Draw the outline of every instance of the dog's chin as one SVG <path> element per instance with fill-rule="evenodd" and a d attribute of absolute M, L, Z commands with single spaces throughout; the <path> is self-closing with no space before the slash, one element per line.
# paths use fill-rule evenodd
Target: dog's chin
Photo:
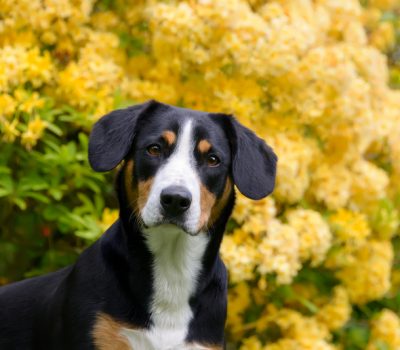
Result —
<path fill-rule="evenodd" d="M 191 230 L 183 223 L 181 221 L 168 218 L 163 218 L 163 219 L 151 224 L 148 224 L 144 223 L 144 228 L 149 229 L 162 226 L 170 227 L 174 227 L 182 231 L 191 236 L 196 236 L 198 235 L 200 231 L 195 231 Z"/>

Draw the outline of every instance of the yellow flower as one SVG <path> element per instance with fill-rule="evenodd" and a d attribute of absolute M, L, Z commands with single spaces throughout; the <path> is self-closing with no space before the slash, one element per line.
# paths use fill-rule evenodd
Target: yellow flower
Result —
<path fill-rule="evenodd" d="M 385 22 L 381 22 L 378 26 L 371 34 L 369 40 L 372 45 L 383 51 L 385 51 L 392 48 L 395 43 L 395 29 L 392 23 Z"/>
<path fill-rule="evenodd" d="M 234 332 L 238 330 L 234 328 L 240 328 L 242 321 L 242 317 L 245 311 L 249 306 L 251 302 L 249 286 L 246 283 L 242 282 L 233 287 L 229 290 L 228 297 L 228 307 L 227 324 L 232 327 Z"/>
<path fill-rule="evenodd" d="M 57 94 L 60 99 L 78 108 L 91 110 L 96 108 L 100 100 L 112 96 L 114 92 L 121 82 L 122 74 L 121 67 L 116 64 L 112 59 L 102 56 L 92 50 L 84 51 L 78 62 L 72 62 L 62 71 L 59 74 Z"/>
<path fill-rule="evenodd" d="M 346 205 L 351 195 L 351 179 L 352 181 L 351 172 L 345 167 L 338 164 L 320 163 L 312 174 L 312 181 L 311 190 L 314 196 L 318 201 L 323 203 L 330 209 L 338 209 Z"/>
<path fill-rule="evenodd" d="M 350 318 L 352 309 L 348 295 L 346 289 L 340 286 L 334 288 L 332 299 L 319 310 L 316 316 L 317 320 L 327 326 L 329 330 L 335 330 L 341 328 Z"/>
<path fill-rule="evenodd" d="M 239 193 L 236 199 L 236 202 L 232 217 L 233 217 L 238 224 L 242 224 L 251 214 L 252 212 L 252 201 L 248 198 L 244 196 Z"/>
<path fill-rule="evenodd" d="M 256 237 L 258 237 L 265 233 L 267 229 L 267 223 L 264 219 L 262 215 L 253 213 L 255 214 L 252 215 L 243 223 L 242 228 L 244 232 L 254 235 Z"/>
<path fill-rule="evenodd" d="M 16 108 L 16 102 L 13 98 L 13 97 L 8 94 L 0 94 L 0 118 L 2 114 L 3 115 L 7 117 L 11 116 L 15 112 Z"/>
<path fill-rule="evenodd" d="M 277 220 L 274 220 L 269 223 L 267 230 L 267 235 L 263 238 L 258 246 L 259 260 L 258 270 L 261 274 L 272 273 L 276 273 L 277 277 L 277 283 L 284 284 L 290 283 L 301 267 L 299 253 L 299 240 L 297 231 L 293 227 L 281 223 Z"/>
<path fill-rule="evenodd" d="M 283 338 L 277 342 L 266 346 L 263 350 L 333 350 L 336 348 L 331 344 L 330 344 L 324 340 L 301 339 L 297 340 Z"/>
<path fill-rule="evenodd" d="M 310 345 L 314 343 L 316 344 L 330 339 L 330 333 L 324 324 L 317 321 L 315 317 L 308 317 L 303 315 L 296 311 L 288 309 L 283 309 L 273 312 L 270 316 L 270 320 L 280 328 L 283 338 L 295 340 L 297 344 L 307 343 Z"/>
<path fill-rule="evenodd" d="M 37 138 L 33 132 L 29 130 L 26 131 L 21 134 L 21 141 L 22 145 L 24 145 L 27 150 L 31 150 L 36 144 L 38 139 Z"/>
<path fill-rule="evenodd" d="M 39 94 L 35 92 L 33 94 L 29 95 L 26 91 L 20 90 L 15 90 L 14 94 L 16 98 L 20 103 L 18 107 L 19 110 L 26 113 L 31 114 L 34 110 L 42 108 L 44 105 L 45 100 L 39 96 Z"/>
<path fill-rule="evenodd" d="M 52 80 L 53 68 L 52 63 L 50 55 L 48 51 L 46 51 L 42 54 L 40 54 L 38 46 L 26 52 L 25 61 L 23 64 L 25 65 L 24 75 L 24 79 L 32 83 L 34 87 L 41 87 L 44 83 L 48 83 Z"/>
<path fill-rule="evenodd" d="M 244 339 L 242 344 L 240 348 L 240 350 L 261 350 L 263 349 L 262 345 L 260 341 L 256 336 L 252 336 L 252 337 Z"/>
<path fill-rule="evenodd" d="M 279 156 L 276 187 L 274 194 L 278 200 L 290 203 L 295 203 L 301 200 L 310 183 L 310 178 L 309 174 L 312 157 L 315 155 L 315 148 L 298 133 L 279 133 L 279 134 L 272 136 L 270 142 L 275 151 Z"/>
<path fill-rule="evenodd" d="M 0 125 L 2 125 L 2 131 L 3 135 L 2 139 L 6 142 L 11 143 L 16 139 L 16 137 L 20 135 L 20 133 L 17 128 L 18 122 L 17 118 L 12 121 L 13 122 L 5 121 L 1 124 Z"/>
<path fill-rule="evenodd" d="M 353 303 L 360 304 L 383 297 L 390 290 L 390 276 L 393 259 L 393 249 L 391 243 L 386 241 L 382 242 L 371 240 L 355 250 L 353 257 L 342 269 L 337 272 L 338 277 L 346 288 L 348 292 L 350 299 Z"/>
<path fill-rule="evenodd" d="M 332 239 L 330 230 L 327 224 L 318 212 L 312 210 L 300 209 L 290 211 L 287 215 L 288 223 L 292 227 L 298 232 L 300 245 L 300 257 L 304 262 L 310 260 L 312 266 L 315 266 L 321 263 L 325 257 L 328 250 L 330 248 Z"/>
<path fill-rule="evenodd" d="M 4 83 L 2 84 L 4 92 L 5 90 L 7 93 L 9 88 L 24 83 L 25 81 L 24 73 L 25 65 L 24 66 L 25 61 L 26 51 L 23 47 L 19 46 L 14 47 L 10 46 L 6 46 L 1 48 L 0 49 L 0 66 L 4 70 L 3 75 L 5 79 Z"/>
<path fill-rule="evenodd" d="M 329 222 L 331 226 L 334 233 L 334 238 L 336 242 L 343 243 L 349 242 L 351 244 L 356 244 L 359 242 L 363 242 L 371 233 L 366 216 L 362 213 L 355 212 L 341 208 L 329 217 Z"/>
<path fill-rule="evenodd" d="M 378 315 L 372 322 L 371 332 L 371 336 L 370 340 L 368 344 L 367 350 L 378 350 L 383 348 L 387 348 L 391 350 L 395 350 L 400 349 L 400 319 L 398 315 L 394 312 L 388 309 L 385 309 L 378 314 Z"/>
<path fill-rule="evenodd" d="M 119 213 L 117 209 L 104 208 L 101 219 L 99 223 L 103 231 L 107 230 L 118 218 Z"/>
<path fill-rule="evenodd" d="M 34 120 L 32 120 L 28 123 L 28 127 L 26 131 L 22 134 L 21 138 L 21 142 L 29 151 L 35 145 L 42 135 L 47 123 L 41 119 L 37 116 L 36 116 Z"/>
<path fill-rule="evenodd" d="M 378 8 L 384 10 L 388 10 L 395 7 L 396 6 L 398 6 L 398 0 L 370 0 L 370 1 L 369 5 L 373 8 Z"/>
<path fill-rule="evenodd" d="M 253 242 L 249 241 L 244 242 L 241 244 L 236 243 L 233 236 L 228 235 L 224 237 L 223 242 L 221 248 L 221 253 L 224 261 L 227 265 L 230 272 L 230 279 L 233 283 L 251 279 L 253 276 L 253 271 L 258 261 L 258 253 L 257 248 Z"/>
<path fill-rule="evenodd" d="M 363 160 L 359 160 L 353 164 L 351 169 L 354 175 L 351 188 L 352 196 L 350 201 L 354 207 L 362 209 L 368 208 L 370 206 L 375 202 L 385 197 L 387 187 L 389 183 L 389 178 L 387 173 L 370 162 Z"/>

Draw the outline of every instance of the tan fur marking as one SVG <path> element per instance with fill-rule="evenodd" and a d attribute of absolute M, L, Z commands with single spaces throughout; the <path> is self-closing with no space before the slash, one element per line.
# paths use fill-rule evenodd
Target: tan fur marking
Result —
<path fill-rule="evenodd" d="M 208 140 L 202 139 L 198 144 L 198 150 L 202 153 L 206 153 L 210 150 L 212 146 L 209 142 Z"/>
<path fill-rule="evenodd" d="M 97 317 L 92 334 L 93 336 L 95 347 L 98 350 L 130 350 L 132 349 L 127 338 L 120 333 L 123 328 L 128 328 L 132 329 L 132 326 L 123 323 L 115 320 L 110 316 L 101 312 Z"/>
<path fill-rule="evenodd" d="M 174 144 L 176 140 L 176 135 L 173 131 L 167 130 L 168 131 L 164 131 L 162 135 L 167 144 L 170 146 Z"/>
<path fill-rule="evenodd" d="M 133 182 L 133 173 L 134 163 L 132 159 L 129 159 L 126 164 L 124 177 L 125 183 L 125 189 L 128 201 L 135 209 L 137 196 L 135 189 L 134 191 Z"/>
<path fill-rule="evenodd" d="M 215 195 L 208 191 L 204 185 L 201 185 L 201 213 L 199 223 L 199 228 L 202 229 L 207 228 L 213 225 L 221 213 L 222 210 L 225 206 L 233 187 L 230 178 L 227 178 L 225 185 L 224 191 L 221 197 L 217 202 Z"/>
<path fill-rule="evenodd" d="M 215 195 L 208 190 L 203 184 L 201 184 L 200 193 L 200 206 L 201 212 L 199 222 L 199 228 L 201 229 L 207 226 L 208 221 L 210 217 L 212 207 L 214 206 L 216 200 Z"/>
<path fill-rule="evenodd" d="M 212 224 L 214 224 L 217 219 L 220 215 L 228 200 L 233 188 L 232 182 L 230 178 L 227 178 L 225 185 L 224 191 L 221 197 L 216 203 L 212 209 L 211 212 L 210 218 L 208 224 L 209 228 Z"/>
<path fill-rule="evenodd" d="M 151 178 L 147 180 L 139 182 L 138 187 L 138 194 L 137 205 L 139 210 L 142 210 L 146 204 L 147 200 L 149 196 L 150 192 L 154 180 L 155 179 Z"/>
<path fill-rule="evenodd" d="M 126 165 L 125 172 L 125 188 L 127 196 L 129 203 L 134 211 L 138 213 L 143 209 L 147 201 L 151 188 L 153 182 L 153 178 L 147 179 L 149 180 L 139 182 L 137 188 L 133 183 L 133 171 L 134 165 L 133 160 L 129 160 Z"/>

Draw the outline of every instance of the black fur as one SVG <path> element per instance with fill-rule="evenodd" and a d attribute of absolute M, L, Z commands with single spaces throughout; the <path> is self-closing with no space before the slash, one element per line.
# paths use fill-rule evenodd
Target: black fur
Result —
<path fill-rule="evenodd" d="M 247 197 L 256 200 L 261 199 L 269 195 L 273 191 L 275 184 L 277 156 L 269 146 L 249 129 L 240 124 L 233 116 L 222 115 L 222 122 L 231 143 L 233 157 L 232 166 L 232 174 L 235 184 L 241 193 Z"/>
<path fill-rule="evenodd" d="M 101 118 L 94 126 L 90 136 L 89 149 L 89 162 L 93 169 L 101 172 L 108 171 L 116 167 L 128 153 L 131 148 L 139 118 L 149 112 L 156 106 L 156 102 L 152 100 L 146 103 L 114 111 Z"/>
<path fill-rule="evenodd" d="M 120 206 L 120 217 L 97 242 L 83 252 L 75 264 L 53 273 L 41 277 L 29 279 L 0 288 L 0 350 L 57 349 L 94 349 L 92 333 L 96 315 L 101 311 L 136 328 L 148 328 L 152 325 L 149 311 L 152 292 L 152 255 L 145 243 L 139 218 L 134 215 L 125 191 L 125 168 L 118 174 L 116 188 Z M 205 155 L 195 150 L 196 168 L 205 187 L 218 198 L 222 195 L 227 178 L 231 177 L 241 192 L 250 198 L 259 199 L 269 194 L 273 190 L 276 167 L 276 157 L 271 149 L 253 133 L 229 116 L 205 113 L 169 106 L 152 101 L 113 112 L 102 118 L 94 127 L 90 137 L 89 158 L 91 166 L 97 171 L 106 171 L 113 168 L 124 159 L 134 159 L 134 185 L 155 175 L 158 169 L 173 151 L 173 146 L 165 145 L 161 137 L 163 131 L 170 130 L 179 134 L 183 119 L 191 118 L 194 123 L 194 144 L 205 138 L 212 144 L 211 153 L 217 154 L 221 161 L 220 166 L 213 168 L 206 166 Z M 190 324 L 186 341 L 223 345 L 227 302 L 227 276 L 225 267 L 219 256 L 219 250 L 226 224 L 234 206 L 233 190 L 220 215 L 207 233 L 210 238 L 202 263 L 202 269 L 196 291 L 189 301 L 194 316 Z M 154 141 L 162 146 L 162 155 L 156 159 L 148 156 L 145 148 Z"/>

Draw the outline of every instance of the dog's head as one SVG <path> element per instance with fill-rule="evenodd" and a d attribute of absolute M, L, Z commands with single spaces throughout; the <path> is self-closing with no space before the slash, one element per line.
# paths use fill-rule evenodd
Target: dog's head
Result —
<path fill-rule="evenodd" d="M 146 228 L 167 223 L 178 226 L 191 235 L 204 231 L 213 224 L 230 197 L 235 184 L 242 194 L 252 199 L 260 199 L 271 193 L 274 187 L 277 159 L 271 148 L 251 131 L 243 126 L 231 116 L 201 112 L 167 105 L 154 101 L 149 102 L 124 109 L 114 111 L 100 119 L 95 125 L 90 136 L 89 151 L 89 162 L 95 171 L 110 171 L 125 158 L 124 173 L 124 184 L 126 195 L 132 209 Z"/>

